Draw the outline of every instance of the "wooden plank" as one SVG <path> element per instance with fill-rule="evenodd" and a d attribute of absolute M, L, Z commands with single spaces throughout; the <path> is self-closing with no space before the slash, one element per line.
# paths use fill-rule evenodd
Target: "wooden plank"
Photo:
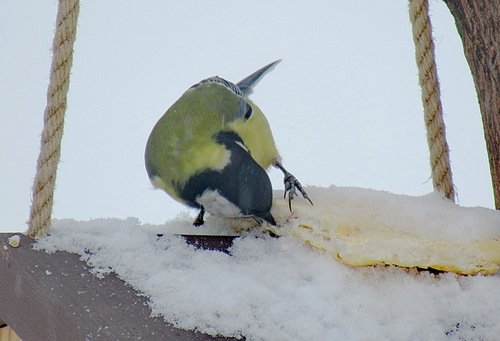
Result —
<path fill-rule="evenodd" d="M 0 318 L 13 328 L 23 341 L 40 340 L 172 340 L 180 341 L 203 340 L 231 340 L 233 339 L 212 337 L 199 333 L 182 330 L 166 324 L 162 318 L 151 317 L 151 311 L 145 298 L 113 274 L 108 275 L 101 279 L 90 274 L 86 265 L 80 261 L 78 255 L 62 252 L 50 254 L 32 249 L 33 240 L 22 235 L 20 248 L 9 247 L 6 239 L 13 234 L 0 234 L 0 249 L 2 253 L 0 260 Z M 226 245 L 229 240 L 225 240 L 221 245 Z M 196 244 L 195 240 L 190 237 L 192 243 Z"/>
<path fill-rule="evenodd" d="M 208 250 L 212 250 L 221 251 L 229 254 L 229 249 L 232 245 L 234 240 L 237 237 L 231 236 L 225 236 L 203 235 L 181 235 L 186 241 L 186 243 L 202 249 Z"/>

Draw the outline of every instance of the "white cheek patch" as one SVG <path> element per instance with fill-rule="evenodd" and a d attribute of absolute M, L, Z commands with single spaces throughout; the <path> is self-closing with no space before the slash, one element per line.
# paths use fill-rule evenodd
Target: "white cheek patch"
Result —
<path fill-rule="evenodd" d="M 230 163 L 231 156 L 231 152 L 230 151 L 226 149 L 225 152 L 224 156 L 219 163 L 213 166 L 213 169 L 221 171 L 222 170 Z"/>
<path fill-rule="evenodd" d="M 201 195 L 196 198 L 196 202 L 204 207 L 206 211 L 213 215 L 225 217 L 242 217 L 243 215 L 238 207 L 225 198 L 216 190 L 210 190 L 206 189 Z"/>

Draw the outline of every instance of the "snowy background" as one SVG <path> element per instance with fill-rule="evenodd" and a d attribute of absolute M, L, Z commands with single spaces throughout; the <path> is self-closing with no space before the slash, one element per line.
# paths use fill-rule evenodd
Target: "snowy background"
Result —
<path fill-rule="evenodd" d="M 279 2 L 259 1 L 243 2 L 153 1 L 83 1 L 81 5 L 62 151 L 55 196 L 54 218 L 137 217 L 141 222 L 162 223 L 187 210 L 150 185 L 143 164 L 143 152 L 148 134 L 159 117 L 189 86 L 208 76 L 219 75 L 236 82 L 270 61 L 282 58 L 283 62 L 259 84 L 253 98 L 267 115 L 287 167 L 305 184 L 366 187 L 413 195 L 432 192 L 422 108 L 406 1 L 351 2 L 345 1 Z M 26 1 L 4 0 L 0 2 L 0 162 L 0 230 L 24 230 L 28 215 L 46 95 L 57 1 Z M 438 67 L 455 183 L 461 205 L 493 207 L 492 192 L 479 110 L 471 77 L 451 15 L 442 1 L 431 1 L 431 12 L 435 33 Z M 274 188 L 282 188 L 281 172 L 271 171 Z"/>

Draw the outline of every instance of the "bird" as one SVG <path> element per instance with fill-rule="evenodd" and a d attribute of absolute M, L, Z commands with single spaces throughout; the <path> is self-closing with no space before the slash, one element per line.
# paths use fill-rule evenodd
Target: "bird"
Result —
<path fill-rule="evenodd" d="M 155 124 L 147 140 L 144 157 L 146 170 L 153 187 L 162 189 L 175 200 L 200 210 L 192 225 L 199 226 L 204 225 L 204 216 L 206 212 L 212 215 L 232 218 L 249 217 L 261 224 L 266 223 L 276 226 L 276 221 L 271 212 L 273 193 L 271 182 L 266 170 L 273 166 L 281 170 L 284 175 L 284 200 L 288 194 L 288 208 L 292 211 L 292 201 L 300 192 L 304 198 L 313 204 L 303 187 L 296 177 L 284 168 L 281 157 L 276 146 L 268 121 L 260 108 L 249 98 L 258 82 L 282 60 L 276 60 L 258 70 L 235 84 L 218 76 L 203 79 L 186 90 Z"/>

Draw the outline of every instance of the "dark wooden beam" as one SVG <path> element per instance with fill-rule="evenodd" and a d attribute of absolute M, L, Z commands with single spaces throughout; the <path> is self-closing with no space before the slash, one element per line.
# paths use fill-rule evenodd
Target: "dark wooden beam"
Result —
<path fill-rule="evenodd" d="M 237 237 L 229 236 L 224 236 L 202 235 L 183 235 L 182 237 L 185 239 L 187 243 L 201 249 L 219 251 L 221 251 L 229 254 L 229 250 L 232 245 L 234 240 Z"/>
<path fill-rule="evenodd" d="M 147 299 L 113 274 L 108 275 L 101 279 L 92 275 L 85 264 L 79 260 L 79 255 L 62 252 L 50 254 L 32 249 L 33 240 L 22 235 L 19 249 L 10 247 L 6 239 L 13 234 L 0 234 L 0 318 L 13 328 L 23 341 L 48 340 L 54 341 L 81 340 L 173 340 L 177 341 L 206 340 L 232 340 L 179 329 L 167 324 L 159 317 L 151 317 L 151 311 L 147 303 Z M 224 237 L 222 241 L 216 241 L 219 237 L 207 237 L 213 245 L 219 244 L 227 252 L 229 239 Z M 194 244 L 197 238 L 189 237 Z"/>

